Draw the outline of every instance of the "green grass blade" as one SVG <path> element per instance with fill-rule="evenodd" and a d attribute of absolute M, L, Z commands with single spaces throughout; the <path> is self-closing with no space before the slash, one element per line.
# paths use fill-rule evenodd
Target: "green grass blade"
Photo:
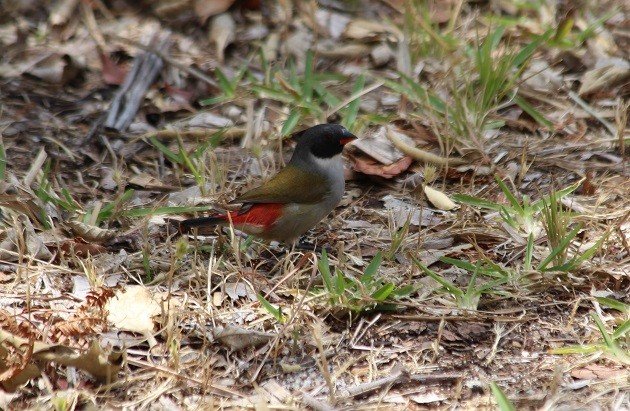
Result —
<path fill-rule="evenodd" d="M 462 194 L 454 194 L 453 199 L 459 203 L 492 210 L 495 211 L 500 211 L 502 207 L 501 205 L 478 197 Z"/>
<path fill-rule="evenodd" d="M 626 335 L 630 330 L 630 320 L 627 320 L 614 330 L 612 335 L 612 339 L 615 340 L 628 336 Z"/>
<path fill-rule="evenodd" d="M 572 240 L 577 234 L 581 228 L 581 225 L 578 225 L 562 239 L 562 240 L 543 261 L 539 265 L 537 269 L 543 271 L 547 270 L 548 264 L 552 262 L 554 258 L 565 250 L 569 245 Z"/>
<path fill-rule="evenodd" d="M 533 250 L 534 242 L 534 238 L 532 233 L 530 233 L 528 237 L 528 239 L 525 251 L 524 262 L 524 267 L 523 265 L 524 270 L 529 271 L 532 269 Z"/>
<path fill-rule="evenodd" d="M 516 407 L 512 403 L 505 394 L 495 382 L 490 383 L 491 390 L 499 408 L 502 411 L 516 411 Z"/>
<path fill-rule="evenodd" d="M 334 291 L 332 279 L 329 262 L 326 250 L 323 248 L 321 257 L 318 262 L 318 268 L 322 276 L 323 281 L 326 288 L 330 293 Z"/>
<path fill-rule="evenodd" d="M 348 104 L 342 124 L 348 129 L 352 130 L 358 114 L 360 106 L 360 99 L 361 98 L 357 97 Z M 352 96 L 362 91 L 365 85 L 365 75 L 360 75 L 357 79 L 353 87 L 352 92 Z"/>
<path fill-rule="evenodd" d="M 528 114 L 540 125 L 546 127 L 550 129 L 553 127 L 553 123 L 546 118 L 542 113 L 537 110 L 530 104 L 525 99 L 518 95 L 514 96 L 514 102 L 524 111 Z"/>
<path fill-rule="evenodd" d="M 614 309 L 623 313 L 630 313 L 630 305 L 620 301 L 611 298 L 603 297 L 597 297 L 596 299 L 600 304 L 610 308 Z"/>
<path fill-rule="evenodd" d="M 165 157 L 169 159 L 173 164 L 182 164 L 183 160 L 178 154 L 172 151 L 165 145 L 160 142 L 155 136 L 151 136 L 149 139 L 152 144 L 161 152 L 163 153 Z"/>
<path fill-rule="evenodd" d="M 284 137 L 290 135 L 300 120 L 301 115 L 298 109 L 294 109 L 290 114 L 284 123 L 280 133 Z"/>
<path fill-rule="evenodd" d="M 371 281 L 378 270 L 378 269 L 382 263 L 382 254 L 379 250 L 375 255 L 366 268 L 363 274 L 360 278 L 360 282 L 365 285 Z"/>
<path fill-rule="evenodd" d="M 553 35 L 554 31 L 553 29 L 549 29 L 544 33 L 542 35 L 538 36 L 518 53 L 516 55 L 512 63 L 514 67 L 520 67 L 526 63 L 529 60 L 541 43 L 546 42 Z"/>
<path fill-rule="evenodd" d="M 135 218 L 156 215 L 181 214 L 188 213 L 208 211 L 213 208 L 210 206 L 168 206 L 166 207 L 140 208 L 136 208 L 122 212 L 123 216 L 131 218 Z"/>
<path fill-rule="evenodd" d="M 336 295 L 340 296 L 343 295 L 346 289 L 346 281 L 343 272 L 337 268 L 335 278 L 335 285 Z"/>
<path fill-rule="evenodd" d="M 307 101 L 311 101 L 313 95 L 314 73 L 314 63 L 313 59 L 314 55 L 312 50 L 309 50 L 306 54 L 305 66 L 304 73 L 304 80 L 302 84 L 302 98 Z"/>
<path fill-rule="evenodd" d="M 285 321 L 284 317 L 281 312 L 281 310 L 274 307 L 265 298 L 261 294 L 257 294 L 257 297 L 259 301 L 265 310 L 271 314 L 279 323 L 284 323 Z"/>
<path fill-rule="evenodd" d="M 372 298 L 377 301 L 381 302 L 386 300 L 394 290 L 396 286 L 392 283 L 387 283 L 380 288 L 371 295 Z"/>
<path fill-rule="evenodd" d="M 452 283 L 445 279 L 435 272 L 434 272 L 424 265 L 418 260 L 414 257 L 411 257 L 415 265 L 419 267 L 423 272 L 432 278 L 436 281 L 452 294 L 460 298 L 464 296 L 464 292 L 457 287 Z"/>
<path fill-rule="evenodd" d="M 513 208 L 523 215 L 524 210 L 521 204 L 512 193 L 505 183 L 495 174 L 494 178 L 509 202 Z"/>

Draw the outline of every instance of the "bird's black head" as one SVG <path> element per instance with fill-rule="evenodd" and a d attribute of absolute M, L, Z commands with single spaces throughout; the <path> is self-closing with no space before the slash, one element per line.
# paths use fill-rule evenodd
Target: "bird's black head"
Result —
<path fill-rule="evenodd" d="M 320 124 L 294 134 L 293 137 L 297 142 L 296 151 L 306 151 L 311 153 L 318 158 L 331 158 L 341 153 L 345 144 L 357 138 L 345 128 L 338 124 Z"/>

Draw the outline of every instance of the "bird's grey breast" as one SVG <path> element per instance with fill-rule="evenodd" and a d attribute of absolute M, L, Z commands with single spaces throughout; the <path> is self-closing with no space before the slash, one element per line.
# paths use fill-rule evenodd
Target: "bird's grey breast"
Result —
<path fill-rule="evenodd" d="M 312 159 L 318 174 L 323 175 L 330 186 L 329 194 L 324 201 L 325 202 L 330 205 L 331 209 L 335 207 L 340 202 L 345 190 L 345 185 L 343 159 L 340 153 L 330 158 L 319 158 L 313 155 Z"/>

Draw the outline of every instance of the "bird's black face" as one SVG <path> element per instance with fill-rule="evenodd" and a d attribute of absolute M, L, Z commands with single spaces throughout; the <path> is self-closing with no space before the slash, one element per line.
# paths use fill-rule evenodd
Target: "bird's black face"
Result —
<path fill-rule="evenodd" d="M 312 127 L 301 132 L 294 138 L 299 142 L 296 149 L 306 149 L 319 158 L 331 158 L 341 153 L 345 144 L 357 138 L 344 127 L 337 124 L 321 124 Z"/>

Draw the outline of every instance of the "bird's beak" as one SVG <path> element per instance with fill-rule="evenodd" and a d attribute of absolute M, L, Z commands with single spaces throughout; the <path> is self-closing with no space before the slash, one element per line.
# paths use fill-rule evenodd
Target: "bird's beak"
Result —
<path fill-rule="evenodd" d="M 352 141 L 357 139 L 358 138 L 354 135 L 350 133 L 347 133 L 347 136 L 344 137 L 339 140 L 341 145 L 344 146 Z"/>

